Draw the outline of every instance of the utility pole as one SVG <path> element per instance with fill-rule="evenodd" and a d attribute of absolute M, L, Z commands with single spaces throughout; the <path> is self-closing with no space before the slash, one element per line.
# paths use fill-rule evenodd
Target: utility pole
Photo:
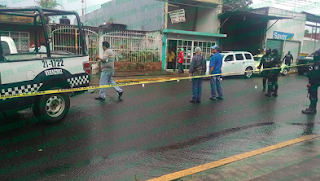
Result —
<path fill-rule="evenodd" d="M 84 14 L 84 0 L 81 0 L 82 4 L 82 17 Z"/>
<path fill-rule="evenodd" d="M 167 23 L 168 17 L 168 0 L 165 0 L 165 13 L 164 11 L 165 14 L 164 19 L 165 17 L 164 24 L 164 29 L 168 29 L 167 28 L 168 21 Z"/>

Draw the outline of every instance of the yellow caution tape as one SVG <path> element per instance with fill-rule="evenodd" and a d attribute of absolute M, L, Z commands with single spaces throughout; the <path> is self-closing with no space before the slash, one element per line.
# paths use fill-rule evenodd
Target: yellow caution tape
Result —
<path fill-rule="evenodd" d="M 0 95 L 0 99 L 4 99 L 22 97 L 37 96 L 41 95 L 54 94 L 61 93 L 74 92 L 90 90 L 92 89 L 109 88 L 117 86 L 123 87 L 124 86 L 136 85 L 143 84 L 157 83 L 173 81 L 191 79 L 189 80 L 196 78 L 201 78 L 214 76 L 221 75 L 227 75 L 238 74 L 234 72 L 230 72 L 232 73 L 217 74 L 209 75 L 196 76 L 186 77 L 162 78 L 153 78 L 152 80 L 134 79 L 130 79 L 134 81 L 130 82 L 127 82 L 121 83 L 114 85 L 108 85 L 92 86 L 75 88 L 65 89 L 60 89 L 41 91 L 24 93 L 20 94 L 11 95 L 5 96 L 7 95 L 1 96 Z M 302 64 L 304 65 L 292 66 L 286 66 L 289 67 L 294 67 L 310 65 L 311 64 Z M 281 67 L 276 67 L 278 68 L 267 68 L 262 70 L 265 70 L 279 69 Z M 246 72 L 252 72 L 250 71 L 243 71 Z"/>

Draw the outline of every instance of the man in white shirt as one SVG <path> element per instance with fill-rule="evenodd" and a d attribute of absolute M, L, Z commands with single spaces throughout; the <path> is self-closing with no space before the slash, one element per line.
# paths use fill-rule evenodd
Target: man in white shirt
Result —
<path fill-rule="evenodd" d="M 110 49 L 109 48 L 110 46 L 108 42 L 103 42 L 103 51 L 104 49 L 103 57 L 101 58 L 98 56 L 96 57 L 99 62 L 101 69 L 100 86 L 103 85 L 112 84 L 110 85 L 115 85 L 117 84 L 113 81 L 114 69 L 115 53 Z M 101 88 L 100 91 L 100 96 L 94 99 L 99 100 L 105 100 L 105 94 L 106 88 Z M 120 99 L 123 93 L 123 90 L 116 86 L 113 88 L 117 91 L 118 95 L 119 100 Z"/>

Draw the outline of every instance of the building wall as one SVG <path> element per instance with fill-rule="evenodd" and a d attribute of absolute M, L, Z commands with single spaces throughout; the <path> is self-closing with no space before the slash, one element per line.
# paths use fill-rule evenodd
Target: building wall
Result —
<path fill-rule="evenodd" d="M 219 10 L 218 8 L 211 9 L 207 8 L 199 8 L 199 10 L 197 16 L 198 22 L 197 20 L 196 27 L 196 31 L 201 32 L 205 32 L 217 34 L 219 33 L 219 30 L 220 22 L 218 18 Z"/>
<path fill-rule="evenodd" d="M 320 48 L 320 42 L 318 41 L 314 42 L 316 41 L 308 40 L 304 40 L 303 42 L 303 46 L 304 45 L 302 49 L 301 54 L 306 55 L 311 53 L 316 50 Z"/>
<path fill-rule="evenodd" d="M 168 12 L 171 12 L 179 9 L 183 9 L 185 10 L 185 14 L 186 22 L 184 22 L 172 24 L 171 21 L 170 15 L 168 13 L 168 23 L 167 25 L 168 29 L 175 29 L 189 31 L 195 31 L 195 21 L 197 8 L 195 7 L 180 8 L 176 7 L 169 6 L 168 8 Z"/>
<path fill-rule="evenodd" d="M 306 15 L 300 13 L 296 13 L 288 11 L 278 9 L 274 8 L 270 8 L 269 10 L 269 14 L 267 15 L 274 16 L 284 16 L 295 17 L 292 19 L 282 19 L 280 20 L 269 29 L 266 34 L 266 38 L 268 38 L 273 39 L 274 31 L 276 31 L 288 33 L 293 33 L 294 35 L 292 40 L 294 41 L 298 41 L 303 42 L 303 41 L 305 30 Z M 275 24 L 276 20 L 270 20 L 267 27 L 270 27 L 274 22 Z"/>
<path fill-rule="evenodd" d="M 211 33 L 219 33 L 219 29 L 220 23 L 218 16 L 220 10 L 220 6 L 216 7 L 218 8 L 208 8 L 198 7 L 200 8 L 192 7 L 185 7 L 186 18 L 186 22 L 173 24 L 172 25 L 170 16 L 168 16 L 168 29 L 175 29 L 189 31 L 193 31 Z M 181 8 L 177 7 L 172 7 L 170 5 L 168 11 L 170 12 L 175 10 L 182 9 L 182 6 Z"/>
<path fill-rule="evenodd" d="M 97 10 L 80 17 L 81 21 L 86 25 L 91 26 L 97 26 L 101 25 L 105 22 L 108 22 L 109 19 L 112 18 L 114 19 L 113 23 L 120 24 L 127 24 L 127 30 L 131 30 L 152 31 L 161 30 L 164 25 L 164 7 L 165 3 L 164 1 L 148 0 L 112 0 L 102 5 L 100 9 Z"/>

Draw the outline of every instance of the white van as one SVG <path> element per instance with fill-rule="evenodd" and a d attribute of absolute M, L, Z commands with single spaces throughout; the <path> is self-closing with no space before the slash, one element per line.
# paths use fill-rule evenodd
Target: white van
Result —
<path fill-rule="evenodd" d="M 222 76 L 239 75 L 243 75 L 247 78 L 250 78 L 255 70 L 256 69 L 254 60 L 252 55 L 250 52 L 242 51 L 224 51 L 220 54 L 223 56 L 223 61 L 221 71 L 222 69 Z M 206 75 L 209 75 L 210 64 L 210 60 L 211 59 L 207 60 L 207 68 Z"/>

